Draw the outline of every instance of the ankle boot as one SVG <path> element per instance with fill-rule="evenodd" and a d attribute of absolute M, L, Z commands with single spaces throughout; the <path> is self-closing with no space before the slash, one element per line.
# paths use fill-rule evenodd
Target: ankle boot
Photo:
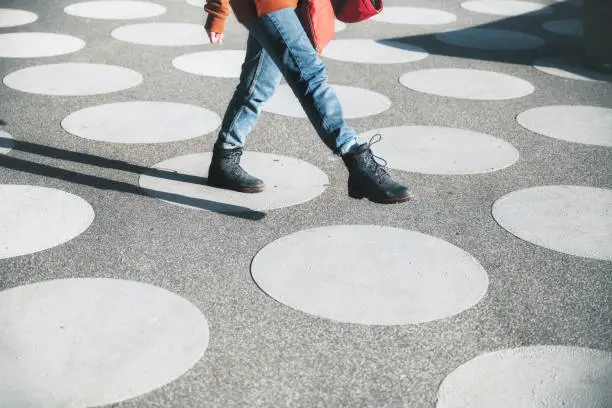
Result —
<path fill-rule="evenodd" d="M 240 165 L 240 159 L 243 153 L 242 148 L 226 149 L 215 147 L 213 153 L 208 175 L 208 185 L 215 187 L 249 193 L 260 192 L 264 190 L 264 182 L 261 180 L 248 174 Z"/>
<path fill-rule="evenodd" d="M 353 150 L 343 155 L 342 158 L 349 172 L 348 185 L 348 193 L 350 197 L 360 199 L 365 197 L 371 201 L 378 203 L 395 203 L 410 200 L 409 189 L 393 180 L 386 169 L 386 162 L 381 158 L 374 155 L 371 149 L 371 145 L 380 141 L 380 135 L 375 135 L 370 141 L 359 146 Z M 378 140 L 372 143 L 372 140 L 377 136 Z M 376 159 L 383 161 L 382 165 L 377 162 Z"/>

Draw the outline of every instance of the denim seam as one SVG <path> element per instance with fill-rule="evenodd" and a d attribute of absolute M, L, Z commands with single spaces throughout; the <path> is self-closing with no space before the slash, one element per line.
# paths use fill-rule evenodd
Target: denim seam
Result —
<path fill-rule="evenodd" d="M 262 46 L 262 50 L 259 52 L 258 57 L 259 58 L 258 63 L 253 79 L 252 83 L 248 91 L 248 98 L 252 98 L 254 88 L 256 84 L 261 71 L 261 68 L 263 64 L 263 59 L 264 61 L 263 55 L 262 55 L 265 51 Z"/>
<path fill-rule="evenodd" d="M 248 99 L 252 98 L 254 88 L 257 80 L 259 76 L 263 62 L 262 54 L 264 51 L 263 48 L 259 55 L 259 59 L 257 67 L 254 74 L 252 82 L 248 90 L 246 97 Z M 228 133 L 231 131 L 243 110 L 245 109 L 244 104 L 241 104 L 239 108 L 233 118 L 228 129 Z"/>
<path fill-rule="evenodd" d="M 302 71 L 299 63 L 299 59 L 295 55 L 285 41 L 281 34 L 281 40 L 297 67 L 300 73 L 300 80 L 303 80 Z M 321 120 L 326 132 L 328 132 L 329 127 L 325 120 L 325 119 L 318 107 L 316 103 L 313 103 L 314 107 Z M 282 34 L 283 32 L 280 27 L 275 20 L 274 15 L 268 15 L 268 17 L 272 23 L 276 28 L 278 32 Z"/>

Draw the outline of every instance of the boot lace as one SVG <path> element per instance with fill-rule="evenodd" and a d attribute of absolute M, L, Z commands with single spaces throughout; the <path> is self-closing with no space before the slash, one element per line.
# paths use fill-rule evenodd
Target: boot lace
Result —
<path fill-rule="evenodd" d="M 379 181 L 387 177 L 389 177 L 389 173 L 387 171 L 388 162 L 381 157 L 375 155 L 372 150 L 371 147 L 382 140 L 382 134 L 374 134 L 368 143 L 367 158 L 368 158 L 366 166 L 367 165 L 377 177 Z"/>
<path fill-rule="evenodd" d="M 232 163 L 239 163 L 240 158 L 242 154 L 242 150 L 237 148 L 235 149 L 228 149 L 227 154 L 228 159 L 230 159 Z"/>
<path fill-rule="evenodd" d="M 240 164 L 240 159 L 243 153 L 241 149 L 229 149 L 226 156 L 229 161 L 231 165 L 230 168 L 231 173 L 235 175 L 240 175 L 245 171 L 241 168 Z"/>

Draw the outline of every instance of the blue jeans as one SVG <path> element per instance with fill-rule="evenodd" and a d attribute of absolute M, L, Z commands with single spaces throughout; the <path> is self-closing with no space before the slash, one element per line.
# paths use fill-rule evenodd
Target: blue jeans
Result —
<path fill-rule="evenodd" d="M 344 121 L 340 103 L 333 89 L 328 85 L 325 66 L 307 36 L 295 11 L 287 8 L 263 16 L 246 24 L 249 34 L 245 59 L 242 69 L 240 81 L 225 113 L 216 146 L 226 148 L 242 147 L 247 137 L 258 118 L 262 104 L 274 94 L 283 76 L 293 91 L 322 141 L 336 154 L 341 155 L 357 144 L 356 132 Z"/>

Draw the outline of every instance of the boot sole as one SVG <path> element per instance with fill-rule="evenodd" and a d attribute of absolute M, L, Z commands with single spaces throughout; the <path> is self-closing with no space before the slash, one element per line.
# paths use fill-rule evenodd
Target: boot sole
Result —
<path fill-rule="evenodd" d="M 266 187 L 256 188 L 242 188 L 232 187 L 220 184 L 210 183 L 209 181 L 208 186 L 212 187 L 217 188 L 234 191 L 245 193 L 256 193 L 263 192 L 265 188 Z"/>
<path fill-rule="evenodd" d="M 409 201 L 412 197 L 409 195 L 401 197 L 397 197 L 386 199 L 382 199 L 371 197 L 369 197 L 357 192 L 349 191 L 348 195 L 352 198 L 357 199 L 361 199 L 365 198 L 372 202 L 382 204 L 392 204 L 404 202 Z"/>

